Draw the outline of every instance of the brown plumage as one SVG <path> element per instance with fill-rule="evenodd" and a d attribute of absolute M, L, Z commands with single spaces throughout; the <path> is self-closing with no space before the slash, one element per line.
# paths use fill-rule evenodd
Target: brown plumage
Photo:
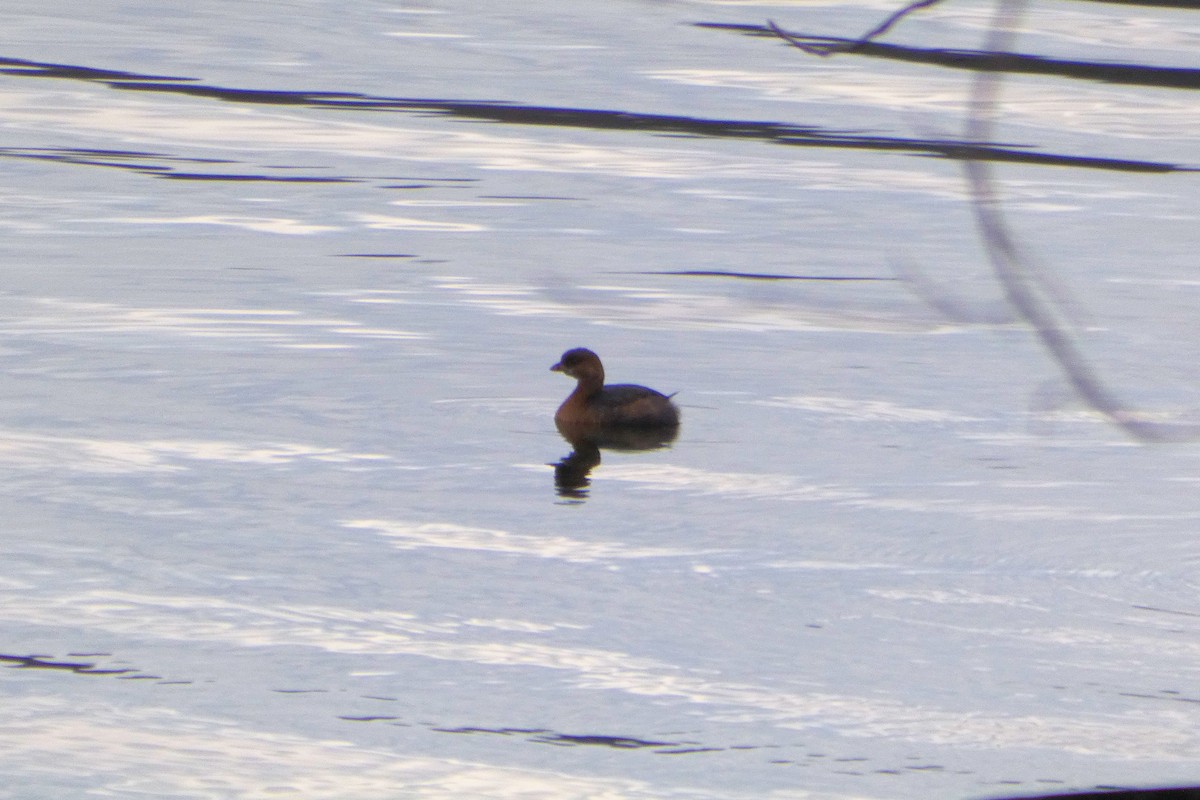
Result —
<path fill-rule="evenodd" d="M 679 412 L 668 396 L 643 386 L 630 384 L 604 385 L 604 368 L 597 354 L 585 348 L 575 348 L 565 352 L 560 361 L 550 369 L 577 379 L 577 386 L 555 413 L 555 420 L 559 427 L 632 428 L 676 428 L 679 424 Z"/>

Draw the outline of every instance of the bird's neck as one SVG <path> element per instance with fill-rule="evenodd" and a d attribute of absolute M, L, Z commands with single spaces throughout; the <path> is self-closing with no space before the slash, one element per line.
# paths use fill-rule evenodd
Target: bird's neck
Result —
<path fill-rule="evenodd" d="M 578 377 L 576 387 L 572 393 L 572 396 L 578 396 L 581 398 L 588 398 L 600 391 L 603 387 L 604 383 L 604 375 L 601 371 L 600 373 L 590 373 L 582 375 Z"/>

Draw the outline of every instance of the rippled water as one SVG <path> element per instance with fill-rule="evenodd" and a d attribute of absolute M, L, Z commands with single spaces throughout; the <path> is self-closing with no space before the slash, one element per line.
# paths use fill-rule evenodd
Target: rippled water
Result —
<path fill-rule="evenodd" d="M 0 289 L 0 452 L 5 518 L 0 588 L 3 797 L 112 797 L 965 798 L 1194 781 L 1199 749 L 1200 569 L 1197 444 L 1140 445 L 1081 402 L 992 273 L 973 219 L 963 158 L 993 165 L 1009 224 L 1039 282 L 1105 386 L 1146 421 L 1191 421 L 1198 405 L 1195 240 L 1200 21 L 1194 11 L 1134 5 L 1036 3 L 1025 17 L 1018 55 L 998 64 L 980 50 L 993 6 L 955 0 L 921 12 L 858 51 L 822 58 L 785 45 L 766 24 L 831 43 L 860 36 L 898 8 L 894 3 L 641 2 L 198 4 L 175 10 L 132 4 L 47 4 L 6 13 L 9 48 L 0 55 L 0 216 L 6 279 Z M 684 427 L 670 448 L 598 450 L 565 486 L 559 464 L 572 450 L 551 421 L 570 384 L 547 369 L 565 348 L 597 349 L 613 378 L 678 393 Z M 995 142 L 962 136 L 972 75 L 999 68 L 1005 101 Z"/>

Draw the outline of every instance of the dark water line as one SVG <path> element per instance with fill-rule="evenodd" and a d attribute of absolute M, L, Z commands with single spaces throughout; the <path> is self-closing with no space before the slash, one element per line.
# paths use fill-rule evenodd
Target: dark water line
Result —
<path fill-rule="evenodd" d="M 252 182 L 313 183 L 329 183 L 333 184 L 362 182 L 362 179 L 343 177 L 289 176 L 274 176 L 255 174 L 187 173 L 172 172 L 161 175 L 161 177 L 176 180 Z"/>
<path fill-rule="evenodd" d="M 114 675 L 118 676 L 138 672 L 132 668 L 122 668 L 108 669 L 98 668 L 95 662 L 53 660 L 49 657 L 38 655 L 14 655 L 0 654 L 0 663 L 7 664 L 9 668 L 26 669 L 62 670 L 77 674 L 98 675 Z"/>
<path fill-rule="evenodd" d="M 881 281 L 894 281 L 898 278 L 890 277 L 863 276 L 813 275 L 798 275 L 755 273 L 747 273 L 717 270 L 678 270 L 674 271 L 645 271 L 614 273 L 621 274 L 662 275 L 692 277 L 719 277 L 749 280 L 770 281 L 856 282 Z"/>
<path fill-rule="evenodd" d="M 106 82 L 117 82 L 127 80 L 147 80 L 185 82 L 195 80 L 188 77 L 147 75 L 122 71 L 35 61 L 0 56 L 0 74 L 15 76 L 31 75 L 41 77 Z"/>
<path fill-rule="evenodd" d="M 467 101 L 388 98 L 372 98 L 367 96 L 231 90 L 219 87 L 165 84 L 119 83 L 113 88 L 147 91 L 167 91 L 233 102 L 303 105 L 307 107 L 437 114 L 494 123 L 600 130 L 615 130 L 693 136 L 700 138 L 735 138 L 759 140 L 786 146 L 904 152 L 915 155 L 956 160 L 974 160 L 1152 173 L 1192 171 L 1190 167 L 1162 162 L 1037 153 L 1011 146 L 973 143 L 960 140 L 919 139 L 864 135 L 852 132 L 828 132 L 814 126 L 798 126 L 766 121 L 720 120 L 607 110 L 520 105 L 493 101 Z"/>
<path fill-rule="evenodd" d="M 1200 3 L 1195 0 L 1078 0 L 1078 2 L 1094 3 L 1107 5 L 1153 7 L 1168 9 L 1200 10 Z"/>
<path fill-rule="evenodd" d="M 114 150 L 59 148 L 22 148 L 0 147 L 0 158 L 24 159 L 85 166 L 121 169 L 158 178 L 189 181 L 295 183 L 310 184 L 334 184 L 361 183 L 373 179 L 346 176 L 278 175 L 255 173 L 222 173 L 218 172 L 178 171 L 175 164 L 200 164 L 233 165 L 239 162 L 223 159 L 188 158 L 157 153 Z M 146 163 L 150 159 L 167 162 L 162 164 Z M 276 169 L 299 169 L 299 167 L 276 167 Z"/>
<path fill-rule="evenodd" d="M 1096 791 L 1076 792 L 1048 795 L 1023 795 L 1016 797 L 997 798 L 992 800 L 1200 800 L 1200 787 L 1131 788 L 1127 786 L 1105 785 L 1097 785 Z"/>
<path fill-rule="evenodd" d="M 1029 74 L 1143 87 L 1194 90 L 1200 89 L 1200 69 L 1167 67 L 1147 65 L 1067 60 L 1010 52 L 916 47 L 801 33 L 788 33 L 789 37 L 838 53 L 851 54 L 903 62 L 925 64 L 954 69 L 1012 74 Z M 698 22 L 696 27 L 734 32 L 777 39 L 778 35 L 767 25 Z"/>
<path fill-rule="evenodd" d="M 869 135 L 854 131 L 832 131 L 815 126 L 800 126 L 768 121 L 708 119 L 677 115 L 650 114 L 601 109 L 537 106 L 497 101 L 377 97 L 358 93 L 251 90 L 205 85 L 178 78 L 163 79 L 131 73 L 0 58 L 0 73 L 30 77 L 50 77 L 97 82 L 114 89 L 188 95 L 228 102 L 338 110 L 372 111 L 451 116 L 455 118 L 505 124 L 638 132 L 656 135 L 681 135 L 702 138 L 738 138 L 788 146 L 869 150 L 957 160 L 987 161 L 1133 172 L 1160 173 L 1196 170 L 1190 167 L 1169 163 L 1033 152 L 1021 146 L 972 142 L 956 139 L 925 139 Z M 700 23 L 712 27 L 747 29 L 753 26 L 722 26 Z M 775 35 L 761 25 L 752 27 L 769 35 Z"/>

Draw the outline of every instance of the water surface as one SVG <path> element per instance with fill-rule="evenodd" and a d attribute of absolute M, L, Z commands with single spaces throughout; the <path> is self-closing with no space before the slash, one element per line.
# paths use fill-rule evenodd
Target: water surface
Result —
<path fill-rule="evenodd" d="M 567 7 L 530 1 L 495 9 L 455 2 L 262 5 L 203 3 L 176 12 L 126 5 L 48 5 L 7 15 L 10 47 L 0 55 L 0 209 L 6 277 L 0 298 L 0 451 L 6 524 L 0 573 L 6 796 L 300 797 L 973 798 L 1193 781 L 1197 757 L 1197 446 L 1139 444 L 1079 401 L 992 274 L 972 216 L 962 159 L 992 164 L 1011 228 L 1084 353 L 1113 392 L 1148 419 L 1190 421 L 1197 402 L 1195 291 L 1197 19 L 1194 12 L 1149 6 L 1037 3 L 1025 19 L 1020 66 L 1006 65 L 997 141 L 963 139 L 966 100 L 992 13 L 989 3 L 947 3 L 912 17 L 863 52 L 819 59 L 762 34 L 769 19 L 800 35 L 854 39 L 896 9 L 890 3 L 613 2 Z M 561 492 L 553 466 L 571 451 L 551 421 L 570 384 L 547 369 L 571 346 L 595 348 L 613 378 L 678 393 L 685 424 L 670 448 L 601 451 L 583 486 Z"/>

